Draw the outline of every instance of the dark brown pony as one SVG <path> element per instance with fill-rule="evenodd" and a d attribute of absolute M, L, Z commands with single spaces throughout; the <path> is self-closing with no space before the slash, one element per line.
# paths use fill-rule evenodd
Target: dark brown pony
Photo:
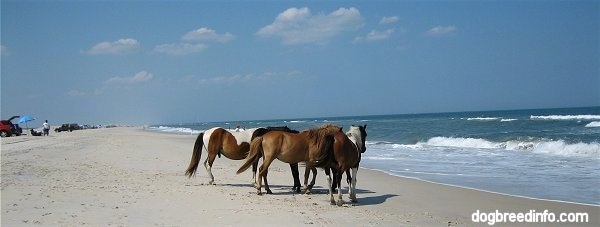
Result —
<path fill-rule="evenodd" d="M 341 127 L 333 125 L 325 125 L 321 127 L 305 131 L 295 134 L 277 131 L 272 131 L 254 139 L 251 144 L 249 153 L 246 161 L 237 172 L 238 174 L 243 172 L 249 168 L 249 166 L 258 162 L 261 156 L 263 157 L 263 162 L 259 170 L 258 176 L 256 179 L 258 194 L 262 195 L 261 186 L 261 179 L 264 179 L 265 189 L 268 194 L 272 194 L 268 184 L 267 176 L 269 167 L 273 160 L 278 159 L 287 163 L 293 163 L 306 162 L 310 167 L 316 163 L 329 163 L 329 160 L 324 160 L 324 158 L 329 158 L 328 151 L 333 145 L 333 139 L 332 135 L 341 131 Z"/>
<path fill-rule="evenodd" d="M 339 132 L 333 135 L 334 140 L 332 149 L 329 149 L 327 154 L 331 157 L 324 157 L 323 160 L 330 160 L 326 163 L 324 162 L 316 163 L 315 167 L 324 168 L 327 176 L 331 204 L 336 204 L 340 207 L 343 203 L 341 189 L 341 182 L 342 174 L 352 169 L 352 173 L 350 178 L 348 194 L 352 202 L 357 202 L 356 193 L 356 184 L 357 178 L 356 176 L 361 158 L 361 154 L 365 152 L 366 148 L 365 144 L 367 135 L 366 130 L 367 125 L 361 126 L 354 126 L 354 124 L 346 134 Z M 330 168 L 334 170 L 335 175 L 333 184 L 337 189 L 338 198 L 337 202 L 334 200 L 332 182 L 330 175 Z"/>
<path fill-rule="evenodd" d="M 204 165 L 210 177 L 209 184 L 214 184 L 214 177 L 211 170 L 216 157 L 221 157 L 221 155 L 233 160 L 241 160 L 246 158 L 250 147 L 250 143 L 253 139 L 273 130 L 277 131 L 298 132 L 290 129 L 286 126 L 283 127 L 254 128 L 239 132 L 231 131 L 218 127 L 209 129 L 204 132 L 199 134 L 195 143 L 190 163 L 185 173 L 189 177 L 195 176 L 198 167 L 200 162 L 202 150 L 206 150 L 207 154 L 207 157 L 204 162 Z M 253 165 L 253 171 L 252 182 L 255 182 L 256 165 Z"/>

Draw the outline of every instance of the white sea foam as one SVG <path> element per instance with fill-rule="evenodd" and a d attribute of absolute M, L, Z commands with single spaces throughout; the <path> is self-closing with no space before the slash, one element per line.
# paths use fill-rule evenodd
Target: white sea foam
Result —
<path fill-rule="evenodd" d="M 494 142 L 478 138 L 465 138 L 443 137 L 433 137 L 426 141 L 415 144 L 405 144 L 379 143 L 367 144 L 367 148 L 372 147 L 375 149 L 390 150 L 417 150 L 443 148 L 481 149 L 492 149 L 516 151 L 526 151 L 534 153 L 567 156 L 588 156 L 594 158 L 600 159 L 600 143 L 593 142 L 591 143 L 567 143 L 561 140 L 555 141 L 518 141 L 514 140 L 503 142 Z"/>
<path fill-rule="evenodd" d="M 538 116 L 532 115 L 531 114 L 530 119 L 535 120 L 600 120 L 600 115 L 556 115 Z"/>
<path fill-rule="evenodd" d="M 591 122 L 584 127 L 600 127 L 600 121 L 595 121 Z"/>
<path fill-rule="evenodd" d="M 447 147 L 468 148 L 499 148 L 501 144 L 488 141 L 484 139 L 470 138 L 464 138 L 442 137 L 434 137 L 423 143 L 419 143 L 416 145 L 435 146 Z"/>
<path fill-rule="evenodd" d="M 568 156 L 592 156 L 596 158 L 600 158 L 600 143 L 590 143 L 592 144 L 582 143 L 568 144 L 563 141 L 551 141 L 549 142 L 542 142 L 534 145 L 533 152 L 538 153 L 543 153 L 559 155 Z"/>
<path fill-rule="evenodd" d="M 159 127 L 153 126 L 149 127 L 146 127 L 147 130 L 162 132 L 168 133 L 185 134 L 191 134 L 189 135 L 198 134 L 204 131 L 194 130 L 190 128 L 178 127 L 177 127 L 157 126 Z"/>
<path fill-rule="evenodd" d="M 302 123 L 307 121 L 299 120 L 291 120 L 289 121 L 283 121 L 286 123 Z"/>
<path fill-rule="evenodd" d="M 498 120 L 502 122 L 509 122 L 519 120 L 517 119 L 511 119 L 513 118 L 506 119 L 499 117 L 473 117 L 471 118 L 466 118 L 467 119 L 465 120 L 472 121 L 498 121 Z M 461 118 L 461 119 L 465 119 L 465 118 Z"/>
<path fill-rule="evenodd" d="M 472 121 L 493 121 L 501 119 L 497 117 L 475 117 L 473 118 L 467 118 L 467 120 Z"/>

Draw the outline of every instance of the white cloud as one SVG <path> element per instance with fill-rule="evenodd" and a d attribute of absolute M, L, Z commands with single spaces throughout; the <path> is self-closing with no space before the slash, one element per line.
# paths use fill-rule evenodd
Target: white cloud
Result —
<path fill-rule="evenodd" d="M 330 39 L 346 31 L 352 31 L 357 29 L 363 25 L 363 20 L 358 9 L 354 8 L 341 8 L 326 15 L 322 14 L 312 15 L 309 9 L 305 7 L 303 8 L 290 8 L 279 14 L 276 18 L 273 23 L 262 28 L 255 34 L 262 37 L 277 37 L 281 38 L 284 44 L 325 43 Z"/>
<path fill-rule="evenodd" d="M 399 17 L 395 16 L 390 16 L 392 17 L 383 17 L 379 22 L 379 24 L 388 24 L 395 23 L 399 21 Z"/>
<path fill-rule="evenodd" d="M 145 71 L 141 71 L 130 77 L 113 77 L 104 82 L 106 83 L 104 84 L 138 84 L 142 83 L 147 82 L 153 79 L 154 75 L 151 73 Z"/>
<path fill-rule="evenodd" d="M 171 55 L 186 55 L 200 52 L 207 48 L 207 46 L 203 44 L 194 44 L 184 43 L 180 43 L 178 44 L 165 44 L 159 45 L 154 48 L 154 52 L 161 53 L 163 53 Z"/>
<path fill-rule="evenodd" d="M 182 38 L 182 40 L 187 41 L 208 41 L 227 42 L 234 39 L 236 37 L 230 33 L 219 34 L 214 30 L 207 28 L 203 27 L 196 30 L 191 31 L 185 34 Z"/>
<path fill-rule="evenodd" d="M 125 39 L 120 39 L 116 41 L 112 42 L 101 42 L 95 45 L 89 50 L 84 52 L 92 55 L 109 54 L 123 54 L 130 53 L 134 51 L 139 48 L 140 44 L 136 39 L 127 38 Z"/>
<path fill-rule="evenodd" d="M 238 74 L 230 76 L 220 76 L 209 78 L 201 79 L 199 80 L 200 84 L 205 85 L 228 84 L 235 83 L 239 83 L 253 81 L 265 81 L 284 80 L 288 80 L 296 78 L 302 75 L 302 73 L 298 71 L 291 71 L 289 72 L 266 72 L 258 75 L 254 74 Z M 185 78 L 186 81 L 190 79 L 189 76 Z"/>
<path fill-rule="evenodd" d="M 245 74 L 247 75 L 235 74 L 237 75 L 229 76 L 221 76 L 203 79 L 200 80 L 200 83 L 204 85 L 218 84 L 229 83 L 239 82 L 243 82 L 251 80 L 255 77 L 253 74 Z"/>
<path fill-rule="evenodd" d="M 354 41 L 357 42 L 368 41 L 366 42 L 374 41 L 378 41 L 388 39 L 393 34 L 395 30 L 393 29 L 388 29 L 384 31 L 381 31 L 373 30 L 364 37 L 356 37 Z"/>
<path fill-rule="evenodd" d="M 6 46 L 2 45 L 0 45 L 0 53 L 3 57 L 4 56 L 9 54 L 8 48 Z"/>
<path fill-rule="evenodd" d="M 440 36 L 449 35 L 455 33 L 457 29 L 456 27 L 452 25 L 453 26 L 437 26 L 432 28 L 427 31 L 427 34 L 431 36 Z"/>

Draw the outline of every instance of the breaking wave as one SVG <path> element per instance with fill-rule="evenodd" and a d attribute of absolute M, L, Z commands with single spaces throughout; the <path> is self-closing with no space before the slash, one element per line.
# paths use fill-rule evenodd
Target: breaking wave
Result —
<path fill-rule="evenodd" d="M 497 117 L 475 117 L 473 118 L 467 118 L 467 120 L 472 121 L 493 121 L 501 119 Z"/>
<path fill-rule="evenodd" d="M 600 115 L 556 115 L 538 116 L 532 115 L 531 114 L 530 119 L 535 120 L 600 120 Z"/>
<path fill-rule="evenodd" d="M 190 128 L 181 127 L 177 127 L 157 126 L 147 126 L 149 127 L 145 127 L 145 130 L 161 132 L 167 133 L 184 134 L 192 135 L 201 133 L 202 131 L 198 130 L 194 130 Z"/>
<path fill-rule="evenodd" d="M 600 127 L 600 121 L 595 121 L 591 122 L 584 127 Z"/>
<path fill-rule="evenodd" d="M 566 156 L 587 156 L 600 159 L 600 143 L 595 142 L 589 143 L 567 143 L 563 140 L 551 141 L 545 141 L 541 140 L 533 141 L 520 141 L 514 140 L 503 142 L 494 142 L 478 138 L 466 138 L 444 137 L 433 137 L 424 142 L 419 142 L 415 144 L 398 144 L 373 142 L 366 145 L 369 147 L 387 149 L 404 149 L 417 150 L 435 148 L 480 149 L 495 149 L 515 151 L 527 151 L 535 153 Z"/>
<path fill-rule="evenodd" d="M 499 117 L 472 117 L 468 118 L 467 117 L 466 120 L 471 121 L 494 121 L 507 122 L 516 121 L 519 119 L 509 118 L 507 119 Z M 461 119 L 465 119 L 466 118 L 461 118 Z"/>

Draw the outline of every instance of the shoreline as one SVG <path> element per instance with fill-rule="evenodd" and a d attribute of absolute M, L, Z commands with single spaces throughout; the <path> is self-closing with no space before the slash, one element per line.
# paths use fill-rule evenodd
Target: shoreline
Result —
<path fill-rule="evenodd" d="M 550 199 L 539 198 L 535 197 L 525 196 L 512 194 L 493 191 L 471 187 L 452 184 L 438 182 L 427 180 L 405 176 L 393 174 L 388 171 L 378 169 L 374 169 L 362 167 L 360 169 L 372 171 L 381 172 L 389 175 L 395 177 L 397 177 L 409 180 L 415 180 L 433 184 L 436 184 L 444 186 L 453 187 L 483 192 L 486 193 L 496 194 L 505 196 L 509 196 L 519 198 L 535 200 L 544 201 L 550 202 L 565 203 L 576 205 L 592 206 L 596 207 L 600 207 L 600 204 L 583 203 L 577 202 L 560 200 Z"/>
<path fill-rule="evenodd" d="M 196 136 L 152 132 L 136 127 L 126 128 L 96 129 L 52 134 L 48 137 L 2 138 L 2 225 L 12 226 L 19 225 L 147 225 L 193 226 L 202 225 L 280 225 L 303 226 L 309 225 L 330 226 L 350 225 L 371 226 L 478 226 L 490 226 L 486 223 L 472 223 L 471 217 L 474 212 L 516 212 L 525 213 L 531 210 L 555 212 L 588 212 L 590 222 L 577 224 L 583 226 L 598 226 L 600 222 L 600 207 L 560 202 L 531 199 L 480 191 L 396 176 L 377 170 L 361 169 L 358 174 L 357 192 L 358 203 L 350 203 L 344 194 L 345 204 L 341 207 L 329 205 L 325 177 L 320 169 L 312 195 L 297 194 L 290 191 L 292 182 L 288 165 L 276 160 L 269 169 L 269 181 L 274 194 L 259 196 L 250 184 L 251 174 L 247 172 L 238 175 L 234 173 L 243 162 L 221 158 L 216 160 L 213 169 L 216 185 L 207 185 L 208 178 L 205 170 L 201 166 L 195 178 L 189 179 L 183 175 L 191 156 L 191 152 Z M 567 223 L 542 223 L 543 225 L 562 226 Z M 507 223 L 513 226 L 520 223 Z"/>

